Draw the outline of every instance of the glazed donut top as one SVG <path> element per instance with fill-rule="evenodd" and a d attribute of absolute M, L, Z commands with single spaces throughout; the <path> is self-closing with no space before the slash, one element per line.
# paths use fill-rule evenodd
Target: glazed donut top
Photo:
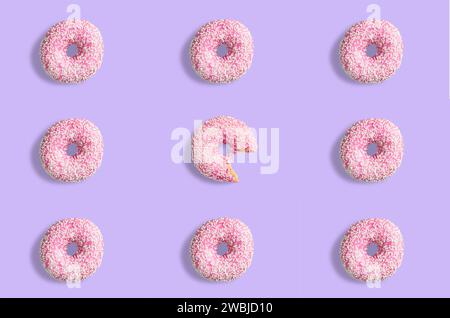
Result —
<path fill-rule="evenodd" d="M 228 281 L 233 280 L 239 277 L 248 269 L 251 264 L 254 251 L 254 246 L 252 234 L 248 226 L 238 219 L 228 218 L 223 217 L 211 220 L 202 225 L 196 232 L 191 242 L 191 254 L 193 264 L 199 274 L 208 279 L 216 281 Z M 217 248 L 220 243 L 226 243 L 228 248 L 226 254 L 220 256 L 217 252 Z"/>
<path fill-rule="evenodd" d="M 59 22 L 49 29 L 41 43 L 40 51 L 42 66 L 52 79 L 65 83 L 78 83 L 87 79 L 94 75 L 102 63 L 104 48 L 101 34 L 97 27 L 88 21 L 84 20 L 74 19 Z M 76 45 L 78 54 L 74 56 L 67 56 L 67 50 L 70 45 Z"/>
<path fill-rule="evenodd" d="M 361 120 L 355 123 L 347 132 L 341 142 L 340 151 L 340 156 L 345 169 L 353 178 L 367 182 L 380 181 L 392 175 L 401 164 L 403 156 L 403 139 L 399 128 L 389 120 L 372 118 L 371 119 Z M 373 155 L 369 155 L 367 151 L 370 144 L 376 144 L 378 149 L 377 153 Z"/>
<path fill-rule="evenodd" d="M 209 22 L 201 27 L 192 41 L 190 49 L 191 60 L 194 70 L 204 79 L 213 83 L 228 83 L 242 77 L 252 64 L 253 54 L 253 42 L 251 34 L 247 27 L 240 22 L 235 20 L 222 19 Z M 217 54 L 217 49 L 222 44 L 226 45 L 228 51 L 226 55 L 222 57 Z"/>
<path fill-rule="evenodd" d="M 50 227 L 42 239 L 40 248 L 41 260 L 47 272 L 56 279 L 61 280 L 84 280 L 95 272 L 102 262 L 104 244 L 102 234 L 100 230 L 94 223 L 87 219 L 79 218 L 69 218 L 58 221 Z M 67 246 L 71 243 L 76 243 L 78 250 L 74 255 L 67 254 Z"/>
<path fill-rule="evenodd" d="M 370 280 L 382 280 L 392 276 L 402 263 L 404 252 L 404 246 L 402 234 L 397 226 L 389 220 L 381 218 L 372 218 L 359 221 L 352 225 L 345 235 L 341 243 L 340 255 L 344 266 L 347 272 L 357 279 L 365 281 Z M 370 243 L 375 243 L 378 248 L 377 253 L 372 256 L 367 253 L 367 248 Z"/>
<path fill-rule="evenodd" d="M 400 66 L 403 54 L 403 42 L 399 31 L 390 21 L 373 19 L 374 20 L 365 20 L 355 24 L 347 31 L 340 45 L 340 59 L 345 72 L 353 79 L 363 83 L 377 83 L 383 81 L 393 75 Z M 367 51 L 368 45 L 376 45 L 377 51 L 376 56 L 368 56 Z"/>
<path fill-rule="evenodd" d="M 40 150 L 40 154 L 42 165 L 46 172 L 55 179 L 66 182 L 75 182 L 83 180 L 93 175 L 102 162 L 104 145 L 102 136 L 100 131 L 91 121 L 84 119 L 66 119 L 58 122 L 49 128 L 42 140 Z M 78 152 L 72 156 L 67 153 L 68 147 L 72 144 L 76 145 Z"/>
<path fill-rule="evenodd" d="M 253 132 L 244 122 L 230 116 L 218 116 L 204 122 L 200 128 L 196 130 L 192 138 L 192 160 L 195 167 L 205 176 L 218 181 L 233 182 L 238 182 L 238 176 L 231 166 L 233 159 L 233 155 L 239 151 L 248 152 L 254 152 L 257 148 L 257 142 Z M 230 145 L 231 149 L 230 153 L 225 156 L 220 153 L 218 146 L 222 144 L 226 144 Z"/>

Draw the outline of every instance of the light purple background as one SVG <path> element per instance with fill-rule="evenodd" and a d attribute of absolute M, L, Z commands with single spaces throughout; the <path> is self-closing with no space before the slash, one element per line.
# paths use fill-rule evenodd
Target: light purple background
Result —
<path fill-rule="evenodd" d="M 447 238 L 450 217 L 448 209 L 449 154 L 448 41 L 448 1 L 379 1 L 382 17 L 391 21 L 400 29 L 405 46 L 403 63 L 398 73 L 383 84 L 362 86 L 349 81 L 341 72 L 337 60 L 337 45 L 343 33 L 351 24 L 367 17 L 366 8 L 370 1 L 133 1 L 78 1 L 82 8 L 82 16 L 100 27 L 105 43 L 104 64 L 95 77 L 80 85 L 60 85 L 50 81 L 39 68 L 38 45 L 45 31 L 53 24 L 67 17 L 65 10 L 70 1 L 9 1 L 2 4 L 1 33 L 1 109 L 1 217 L 0 296 L 87 297 L 94 296 L 191 297 L 354 296 L 358 297 L 401 296 L 450 296 L 450 261 Z M 238 184 L 215 184 L 199 176 L 189 167 L 172 163 L 170 133 L 176 127 L 192 128 L 194 119 L 205 119 L 226 113 L 243 120 L 253 127 L 280 128 L 280 171 L 274 175 L 261 175 L 257 164 L 235 165 L 241 180 Z M 405 259 L 399 271 L 379 289 L 371 289 L 347 277 L 338 261 L 338 244 L 344 231 L 354 222 L 366 217 L 387 217 L 399 226 L 405 238 Z M 53 222 L 66 217 L 87 217 L 99 226 L 105 238 L 105 254 L 101 268 L 78 289 L 71 289 L 48 278 L 38 260 L 38 245 L 42 234 Z M 213 283 L 202 280 L 194 272 L 188 261 L 188 243 L 194 230 L 205 221 L 220 216 L 238 217 L 251 227 L 256 244 L 253 265 L 242 278 L 232 283 Z M 211 85 L 201 82 L 191 70 L 187 58 L 187 48 L 192 35 L 203 24 L 215 18 L 235 18 L 248 26 L 254 38 L 255 54 L 252 67 L 242 79 L 230 85 Z M 395 175 L 382 183 L 364 184 L 353 182 L 342 171 L 338 157 L 337 145 L 344 131 L 355 121 L 370 117 L 384 117 L 400 126 L 405 142 L 404 162 Z M 39 166 L 38 145 L 43 133 L 55 121 L 71 117 L 85 117 L 97 124 L 104 136 L 105 152 L 102 166 L 93 177 L 79 184 L 63 184 L 51 181 Z"/>

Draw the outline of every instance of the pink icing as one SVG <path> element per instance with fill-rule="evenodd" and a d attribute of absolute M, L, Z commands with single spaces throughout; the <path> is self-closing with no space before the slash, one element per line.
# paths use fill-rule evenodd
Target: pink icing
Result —
<path fill-rule="evenodd" d="M 375 218 L 360 221 L 352 225 L 345 235 L 341 243 L 340 253 L 340 257 L 344 267 L 348 273 L 356 279 L 366 281 L 383 280 L 393 275 L 401 265 L 404 253 L 404 247 L 402 234 L 397 226 L 387 219 Z M 367 253 L 367 249 L 370 243 L 375 243 L 378 247 L 377 253 L 371 256 Z"/>
<path fill-rule="evenodd" d="M 86 80 L 95 74 L 102 64 L 103 54 L 103 41 L 99 29 L 88 21 L 75 19 L 59 22 L 49 29 L 41 43 L 41 47 L 40 51 L 42 64 L 45 70 L 54 80 L 66 83 L 77 83 Z M 70 45 L 76 45 L 79 53 L 75 56 L 71 57 L 67 55 L 67 50 Z"/>
<path fill-rule="evenodd" d="M 400 165 L 403 157 L 403 139 L 399 128 L 389 121 L 385 119 L 368 119 L 356 122 L 347 132 L 342 140 L 340 148 L 340 156 L 344 167 L 349 174 L 355 179 L 365 181 L 380 181 L 392 175 Z M 378 150 L 376 154 L 372 155 L 368 155 L 368 146 L 373 143 L 377 145 Z"/>
<path fill-rule="evenodd" d="M 202 79 L 215 83 L 225 83 L 233 81 L 244 75 L 251 65 L 253 56 L 253 42 L 251 34 L 247 27 L 238 21 L 232 20 L 216 20 L 203 25 L 193 39 L 190 48 L 191 62 L 194 69 Z M 217 54 L 217 48 L 224 43 L 228 49 L 228 54 L 222 57 Z"/>
<path fill-rule="evenodd" d="M 239 151 L 252 152 L 256 151 L 257 146 L 256 139 L 252 131 L 244 122 L 229 116 L 218 116 L 204 122 L 202 126 L 194 133 L 192 140 L 192 157 L 193 163 L 200 173 L 207 177 L 217 181 L 232 182 L 237 182 L 238 178 L 231 166 L 232 155 Z M 222 155 L 219 151 L 219 144 L 229 144 L 232 152 L 230 155 Z"/>
<path fill-rule="evenodd" d="M 83 180 L 93 175 L 100 165 L 103 157 L 103 139 L 99 129 L 90 121 L 83 119 L 66 119 L 58 122 L 49 128 L 41 143 L 40 154 L 42 165 L 45 171 L 53 178 L 61 181 L 70 182 L 74 182 Z M 77 153 L 72 156 L 68 154 L 68 148 L 71 144 L 75 144 L 78 149 Z"/>
<path fill-rule="evenodd" d="M 340 45 L 340 61 L 346 73 L 354 80 L 364 83 L 377 83 L 385 80 L 395 73 L 401 64 L 403 53 L 403 42 L 399 31 L 394 25 L 387 21 L 374 19 L 362 21 L 352 26 L 346 33 Z M 375 45 L 377 48 L 377 54 L 371 57 L 366 54 L 366 50 L 369 45 Z"/>
<path fill-rule="evenodd" d="M 200 275 L 208 279 L 216 281 L 228 281 L 233 280 L 239 277 L 248 269 L 251 264 L 253 255 L 253 239 L 250 230 L 244 223 L 237 219 L 225 218 L 218 218 L 207 222 L 198 229 L 191 242 L 191 256 L 194 267 Z M 227 253 L 223 255 L 218 254 L 217 250 L 220 243 L 226 243 L 228 247 Z"/>
<path fill-rule="evenodd" d="M 93 223 L 87 219 L 69 218 L 57 222 L 50 227 L 42 239 L 40 250 L 41 260 L 45 269 L 54 279 L 67 281 L 70 280 L 83 280 L 92 275 L 101 264 L 103 253 L 103 237 L 98 227 Z M 71 243 L 76 243 L 78 248 L 74 255 L 67 254 L 67 246 Z"/>

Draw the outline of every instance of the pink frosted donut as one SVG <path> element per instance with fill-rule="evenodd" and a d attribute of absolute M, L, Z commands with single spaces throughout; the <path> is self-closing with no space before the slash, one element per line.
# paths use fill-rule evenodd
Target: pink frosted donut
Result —
<path fill-rule="evenodd" d="M 254 247 L 252 235 L 250 230 L 244 223 L 237 219 L 225 218 L 218 218 L 207 222 L 200 227 L 196 232 L 191 242 L 191 246 L 190 250 L 193 265 L 200 275 L 207 279 L 217 281 L 228 281 L 233 280 L 239 277 L 248 269 L 251 264 L 253 255 Z M 219 248 L 221 244 L 226 244 L 226 251 L 220 255 Z"/>
<path fill-rule="evenodd" d="M 253 42 L 251 34 L 247 27 L 238 21 L 232 20 L 216 20 L 203 25 L 197 33 L 192 41 L 190 49 L 191 62 L 194 69 L 198 74 L 203 79 L 213 83 L 227 83 L 235 80 L 244 75 L 251 65 L 253 56 Z M 225 46 L 227 50 L 226 54 L 222 56 L 217 53 L 220 46 Z"/>
<path fill-rule="evenodd" d="M 233 155 L 239 151 L 250 152 L 256 151 L 257 147 L 256 139 L 252 131 L 244 122 L 229 116 L 219 116 L 205 121 L 199 129 L 195 131 L 192 140 L 192 160 L 194 165 L 202 175 L 217 181 L 230 182 L 238 182 L 238 177 L 231 165 L 233 159 Z M 231 153 L 226 155 L 221 154 L 219 150 L 219 145 L 228 144 L 231 149 Z"/>
<path fill-rule="evenodd" d="M 66 83 L 77 83 L 86 80 L 95 74 L 102 64 L 103 54 L 103 42 L 101 34 L 97 27 L 85 20 L 72 19 L 59 22 L 49 29 L 41 43 L 40 53 L 41 57 L 41 62 L 45 70 L 49 75 L 54 80 Z M 69 47 L 75 45 L 78 53 L 73 56 L 69 56 L 67 52 Z"/>
<path fill-rule="evenodd" d="M 387 219 L 375 218 L 360 221 L 352 225 L 345 235 L 341 243 L 340 252 L 340 256 L 343 266 L 350 275 L 356 279 L 366 281 L 375 281 L 383 280 L 393 275 L 400 266 L 402 262 L 404 251 L 403 237 L 398 227 Z M 368 254 L 368 248 L 370 244 L 375 244 L 377 248 L 376 254 L 372 255 Z"/>
<path fill-rule="evenodd" d="M 352 26 L 346 33 L 340 45 L 340 61 L 346 73 L 354 80 L 364 83 L 375 83 L 384 81 L 391 76 L 397 71 L 401 64 L 403 53 L 403 42 L 399 30 L 392 24 L 389 21 L 373 19 L 359 22 Z M 376 54 L 372 56 L 367 55 L 367 50 L 369 46 L 376 46 Z"/>
<path fill-rule="evenodd" d="M 100 165 L 103 157 L 103 140 L 99 129 L 90 121 L 83 119 L 66 119 L 58 122 L 49 128 L 41 143 L 40 150 L 40 156 L 42 165 L 45 171 L 53 178 L 61 181 L 70 182 L 75 182 L 83 180 L 93 175 Z M 69 152 L 71 146 L 74 146 L 75 151 L 72 155 Z"/>
<path fill-rule="evenodd" d="M 380 181 L 392 175 L 400 165 L 403 157 L 403 140 L 400 129 L 387 119 L 369 119 L 356 122 L 346 133 L 341 142 L 340 151 L 340 155 L 344 168 L 353 178 L 363 181 Z M 376 145 L 377 151 L 372 155 L 368 153 L 369 145 Z"/>
<path fill-rule="evenodd" d="M 40 253 L 42 263 L 47 272 L 55 279 L 74 282 L 83 280 L 92 275 L 101 264 L 103 253 L 103 237 L 98 227 L 88 219 L 72 218 L 59 221 L 51 226 L 41 240 Z M 73 255 L 68 254 L 68 248 L 69 244 L 76 244 L 77 249 Z"/>

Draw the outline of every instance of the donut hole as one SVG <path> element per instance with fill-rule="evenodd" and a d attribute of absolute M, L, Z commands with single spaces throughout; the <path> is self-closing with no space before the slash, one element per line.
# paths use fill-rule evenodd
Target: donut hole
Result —
<path fill-rule="evenodd" d="M 379 148 L 377 144 L 378 143 L 373 142 L 369 144 L 367 148 L 367 154 L 372 157 L 377 155 L 379 152 Z"/>
<path fill-rule="evenodd" d="M 367 249 L 367 254 L 370 256 L 375 256 L 379 251 L 379 245 L 377 243 L 373 242 L 372 242 L 368 244 Z"/>
<path fill-rule="evenodd" d="M 366 47 L 366 55 L 371 58 L 376 57 L 378 55 L 379 51 L 379 49 L 377 45 L 372 43 Z"/>
<path fill-rule="evenodd" d="M 66 55 L 69 57 L 74 57 L 78 56 L 79 52 L 79 48 L 78 48 L 77 44 L 73 43 L 68 46 L 66 50 Z"/>
<path fill-rule="evenodd" d="M 222 242 L 218 244 L 217 249 L 217 254 L 221 256 L 223 256 L 229 253 L 230 249 L 228 243 L 224 242 Z"/>
<path fill-rule="evenodd" d="M 229 46 L 225 43 L 220 43 L 216 50 L 217 55 L 222 58 L 226 57 L 230 52 L 230 50 Z"/>
<path fill-rule="evenodd" d="M 66 152 L 68 156 L 72 157 L 76 156 L 79 152 L 79 148 L 77 144 L 74 142 L 75 143 L 70 143 L 67 147 L 67 148 Z"/>
<path fill-rule="evenodd" d="M 79 249 L 79 247 L 77 243 L 76 242 L 72 242 L 68 244 L 66 248 L 66 251 L 69 256 L 73 256 L 78 253 Z"/>

